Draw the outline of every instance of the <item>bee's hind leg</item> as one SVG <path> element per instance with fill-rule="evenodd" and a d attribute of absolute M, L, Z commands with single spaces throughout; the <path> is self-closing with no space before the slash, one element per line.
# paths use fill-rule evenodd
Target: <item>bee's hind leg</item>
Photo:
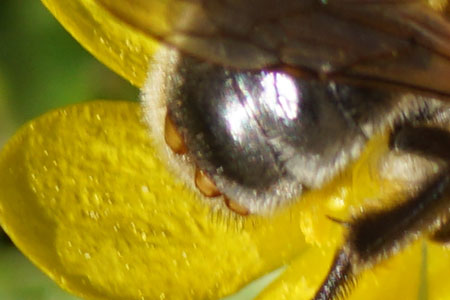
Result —
<path fill-rule="evenodd" d="M 438 229 L 436 232 L 432 234 L 430 238 L 434 241 L 437 242 L 444 244 L 450 244 L 450 220 L 446 220 L 448 221 Z"/>
<path fill-rule="evenodd" d="M 397 138 L 397 143 L 400 147 L 410 151 L 414 148 L 420 149 L 420 153 L 423 155 L 430 156 L 447 161 L 447 168 L 450 169 L 450 141 L 446 138 L 444 133 L 439 130 L 431 130 L 427 128 L 423 129 L 409 130 L 403 130 L 399 138 Z M 443 225 L 440 226 L 438 230 L 431 234 L 431 239 L 437 242 L 446 244 L 450 243 L 450 219 L 448 220 L 442 220 Z M 416 135 L 421 135 L 423 136 L 415 141 L 413 139 L 419 137 Z M 431 138 L 426 138 L 427 134 L 431 135 Z"/>
<path fill-rule="evenodd" d="M 418 154 L 427 158 L 439 160 L 445 165 L 436 175 L 423 185 L 420 191 L 409 199 L 391 209 L 365 214 L 348 224 L 348 233 L 346 241 L 336 255 L 330 270 L 313 299 L 318 300 L 330 300 L 335 299 L 346 294 L 360 272 L 365 269 L 396 253 L 402 248 L 423 235 L 431 235 L 445 237 L 449 242 L 450 234 L 450 174 L 449 169 L 450 163 L 450 132 L 443 129 L 420 126 L 415 127 L 409 125 L 398 129 L 392 133 L 390 146 L 395 151 L 402 151 Z"/>

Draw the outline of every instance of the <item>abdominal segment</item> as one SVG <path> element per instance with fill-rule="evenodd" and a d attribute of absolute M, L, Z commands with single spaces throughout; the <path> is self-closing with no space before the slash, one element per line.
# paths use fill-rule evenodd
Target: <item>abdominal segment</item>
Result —
<path fill-rule="evenodd" d="M 397 93 L 373 87 L 361 87 L 296 77 L 282 70 L 238 71 L 185 57 L 177 65 L 178 74 L 172 78 L 174 88 L 167 100 L 167 114 L 182 138 L 194 163 L 217 187 L 220 192 L 237 204 L 255 213 L 264 213 L 299 198 L 304 190 L 318 188 L 331 179 L 358 156 L 369 137 L 395 120 L 395 111 L 401 101 Z"/>

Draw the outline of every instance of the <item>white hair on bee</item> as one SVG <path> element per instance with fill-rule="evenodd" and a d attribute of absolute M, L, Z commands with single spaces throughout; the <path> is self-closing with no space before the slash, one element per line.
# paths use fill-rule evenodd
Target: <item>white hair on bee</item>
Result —
<path fill-rule="evenodd" d="M 167 144 L 165 140 L 165 120 L 167 112 L 166 99 L 170 96 L 174 81 L 181 80 L 175 73 L 178 64 L 179 54 L 176 50 L 165 47 L 162 47 L 155 56 L 150 65 L 146 81 L 141 91 L 141 99 L 144 110 L 145 121 L 148 125 L 150 135 L 155 145 L 161 156 L 160 158 L 164 163 L 168 164 L 171 171 L 176 173 L 178 177 L 180 177 L 187 183 L 193 186 L 192 178 L 194 170 L 193 165 L 189 162 L 189 158 L 185 155 L 179 155 L 174 153 Z"/>
<path fill-rule="evenodd" d="M 198 195 L 200 199 L 210 205 L 213 210 L 222 210 L 225 206 L 224 201 L 211 201 L 211 199 L 206 197 L 196 188 L 194 180 L 195 176 L 195 166 L 191 159 L 188 155 L 182 155 L 174 153 L 172 149 L 168 146 L 165 140 L 165 120 L 167 112 L 167 99 L 172 96 L 172 90 L 182 84 L 183 78 L 178 76 L 176 72 L 180 57 L 180 52 L 172 48 L 162 46 L 156 54 L 150 64 L 146 80 L 141 90 L 140 96 L 144 113 L 144 121 L 148 126 L 151 139 L 153 144 L 160 156 L 159 158 L 175 176 L 175 178 L 180 179 L 184 184 Z"/>

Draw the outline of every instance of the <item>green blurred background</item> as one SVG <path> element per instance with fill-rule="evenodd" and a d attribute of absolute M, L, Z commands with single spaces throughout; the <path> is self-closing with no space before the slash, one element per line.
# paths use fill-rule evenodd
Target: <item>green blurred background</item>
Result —
<path fill-rule="evenodd" d="M 139 91 L 98 62 L 87 52 L 63 29 L 39 1 L 0 0 L 0 147 L 6 142 L 22 124 L 50 110 L 75 103 L 96 99 L 123 99 L 136 100 Z M 62 291 L 18 252 L 0 229 L 0 300 L 68 300 L 78 299 Z"/>

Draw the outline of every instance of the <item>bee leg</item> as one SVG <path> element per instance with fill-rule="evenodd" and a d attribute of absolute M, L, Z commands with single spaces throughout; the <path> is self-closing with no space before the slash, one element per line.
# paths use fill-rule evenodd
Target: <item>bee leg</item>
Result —
<path fill-rule="evenodd" d="M 444 244 L 449 244 L 450 242 L 450 222 L 447 221 L 439 230 L 432 234 L 430 238 L 434 241 Z"/>
<path fill-rule="evenodd" d="M 417 128 L 414 130 L 408 128 L 400 130 L 394 146 L 407 150 L 420 153 L 423 155 L 442 159 L 446 161 L 449 169 L 450 167 L 450 143 L 445 136 L 446 134 L 440 130 L 425 128 Z M 450 222 L 448 219 L 439 229 L 431 235 L 431 239 L 437 242 L 444 243 L 450 243 Z M 431 138 L 422 139 L 427 136 Z"/>
<path fill-rule="evenodd" d="M 445 134 L 438 130 L 426 128 L 422 128 L 414 130 L 415 134 L 411 129 L 405 130 L 404 128 L 399 135 L 396 143 L 401 148 L 412 151 L 414 149 L 421 149 L 420 154 L 442 159 L 446 161 L 449 168 L 450 166 L 450 143 L 446 137 L 445 139 Z M 447 220 L 439 229 L 431 235 L 431 239 L 437 242 L 448 244 L 450 241 L 450 220 Z M 430 138 L 422 139 L 427 136 L 431 136 Z M 421 138 L 417 138 L 417 135 L 421 135 Z"/>
<path fill-rule="evenodd" d="M 449 167 L 450 159 L 450 132 L 444 129 L 427 127 L 406 125 L 398 129 L 391 135 L 390 146 L 392 149 L 421 155 L 425 157 L 443 160 L 447 163 L 447 168 Z"/>
<path fill-rule="evenodd" d="M 348 252 L 343 249 L 336 254 L 330 270 L 326 278 L 317 292 L 313 299 L 314 300 L 331 300 L 336 298 L 342 295 L 345 289 L 354 277 L 352 271 L 352 264 L 351 259 Z"/>
<path fill-rule="evenodd" d="M 392 134 L 391 143 L 393 150 L 404 151 L 443 161 L 446 165 L 440 172 L 427 182 L 417 194 L 392 209 L 368 213 L 352 221 L 348 226 L 349 230 L 346 241 L 340 250 L 338 250 L 330 270 L 321 286 L 314 297 L 313 300 L 332 300 L 344 295 L 348 292 L 351 284 L 355 282 L 357 276 L 365 269 L 379 262 L 396 253 L 401 249 L 423 235 L 431 235 L 445 229 L 447 222 L 450 218 L 450 174 L 449 170 L 450 152 L 450 132 L 442 129 L 406 126 L 397 130 Z"/>

